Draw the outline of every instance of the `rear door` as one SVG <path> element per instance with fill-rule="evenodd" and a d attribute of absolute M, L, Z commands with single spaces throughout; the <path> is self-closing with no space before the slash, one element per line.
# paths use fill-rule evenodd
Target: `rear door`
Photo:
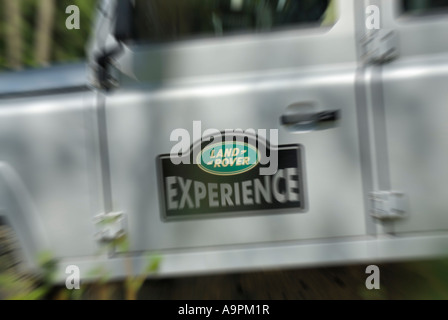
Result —
<path fill-rule="evenodd" d="M 354 24 L 354 1 L 264 1 L 234 0 L 182 2 L 165 1 L 138 1 L 135 15 L 137 32 L 134 40 L 127 44 L 119 66 L 128 75 L 121 78 L 120 89 L 106 98 L 106 107 L 111 166 L 111 179 L 114 209 L 126 212 L 132 251 L 209 247 L 359 236 L 366 234 L 366 225 L 355 97 L 356 51 Z M 230 149 L 203 137 L 234 129 L 252 130 L 259 136 L 255 140 L 232 144 Z M 273 151 L 278 146 L 278 168 L 266 176 L 260 174 L 260 163 L 245 162 L 245 158 L 267 160 L 262 147 L 269 144 Z M 173 164 L 169 157 L 173 150 L 195 160 L 200 153 L 208 157 L 200 164 Z M 245 170 L 229 169 L 231 161 Z M 199 145 L 194 158 L 187 153 Z M 238 153 L 250 155 L 239 160 Z"/>
<path fill-rule="evenodd" d="M 391 223 L 388 230 L 397 233 L 447 230 L 448 226 L 447 208 L 448 172 L 447 168 L 448 158 L 448 131 L 446 123 L 448 116 L 448 1 L 423 1 L 397 0 L 395 1 L 382 1 L 383 28 L 394 30 L 398 36 L 397 46 L 399 53 L 398 59 L 382 67 L 382 88 L 384 115 L 383 133 L 386 141 L 384 152 L 386 156 L 379 164 L 383 171 L 386 170 L 390 173 L 382 176 L 387 179 L 380 179 L 380 189 L 396 190 L 404 193 L 408 200 L 408 217 Z"/>

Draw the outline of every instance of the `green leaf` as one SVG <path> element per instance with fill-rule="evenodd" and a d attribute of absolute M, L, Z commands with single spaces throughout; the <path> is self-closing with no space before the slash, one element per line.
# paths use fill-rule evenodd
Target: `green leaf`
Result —
<path fill-rule="evenodd" d="M 10 300 L 39 300 L 45 297 L 45 296 L 48 292 L 49 291 L 47 287 L 42 286 L 40 287 L 35 289 L 30 292 L 22 294 L 20 294 L 9 299 Z"/>
<path fill-rule="evenodd" d="M 159 255 L 151 255 L 147 257 L 148 261 L 147 268 L 146 266 L 145 272 L 149 274 L 149 273 L 153 273 L 158 271 L 159 270 L 162 259 L 163 258 Z"/>

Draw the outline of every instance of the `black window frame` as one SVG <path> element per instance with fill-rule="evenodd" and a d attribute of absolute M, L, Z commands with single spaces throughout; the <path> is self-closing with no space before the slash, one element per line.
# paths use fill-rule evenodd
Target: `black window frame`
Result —
<path fill-rule="evenodd" d="M 187 42 L 196 40 L 219 39 L 223 39 L 241 36 L 252 36 L 270 34 L 280 32 L 299 30 L 322 30 L 325 32 L 333 28 L 340 19 L 341 15 L 337 7 L 340 0 L 328 0 L 328 4 L 323 13 L 320 20 L 315 22 L 310 23 L 306 22 L 302 23 L 292 23 L 273 27 L 272 29 L 264 30 L 250 30 L 250 29 L 222 34 L 223 35 L 203 34 L 199 33 L 184 37 L 175 39 L 155 40 L 138 38 L 136 29 L 135 8 L 131 11 L 129 19 L 129 35 L 126 39 L 122 39 L 125 43 L 136 45 L 142 44 L 143 45 L 160 45 L 177 43 L 182 42 Z M 330 6 L 332 1 L 334 1 L 335 10 L 333 22 L 323 26 L 324 17 L 325 13 Z"/>
<path fill-rule="evenodd" d="M 442 7 L 432 7 L 418 11 L 410 9 L 406 9 L 406 2 L 413 1 L 411 0 L 400 0 L 398 13 L 400 17 L 401 16 L 414 18 L 415 17 L 424 17 L 439 16 L 443 16 L 448 14 L 448 0 L 443 0 L 447 2 L 445 3 L 447 4 Z"/>

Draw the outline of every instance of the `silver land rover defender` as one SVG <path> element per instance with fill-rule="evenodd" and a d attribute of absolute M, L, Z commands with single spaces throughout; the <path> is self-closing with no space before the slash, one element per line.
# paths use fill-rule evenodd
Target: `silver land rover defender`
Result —
<path fill-rule="evenodd" d="M 126 276 L 126 261 L 131 258 L 134 273 L 140 272 L 146 262 L 145 253 L 161 255 L 159 275 L 164 276 L 377 261 L 440 256 L 448 253 L 448 9 L 447 0 L 112 0 L 100 2 L 93 37 L 87 47 L 87 63 L 0 74 L 0 218 L 3 230 L 15 235 L 25 269 L 34 270 L 38 252 L 50 251 L 58 261 L 56 281 L 65 281 L 67 266 L 77 265 L 86 277 L 89 270 L 102 265 L 115 279 Z M 127 246 L 121 246 L 118 240 L 126 238 Z"/>

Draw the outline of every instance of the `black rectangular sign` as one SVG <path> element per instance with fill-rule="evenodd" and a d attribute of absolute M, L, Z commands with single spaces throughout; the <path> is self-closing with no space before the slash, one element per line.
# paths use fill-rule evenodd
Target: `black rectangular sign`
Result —
<path fill-rule="evenodd" d="M 232 157 L 231 150 L 228 151 L 229 161 L 223 161 L 221 156 L 218 166 L 216 159 L 214 166 L 221 167 L 226 164 L 226 169 L 233 165 L 235 169 L 233 174 L 231 169 L 220 173 L 213 172 L 197 164 L 174 164 L 169 155 L 158 156 L 159 186 L 163 219 L 168 221 L 192 218 L 207 218 L 223 216 L 272 214 L 286 212 L 305 212 L 306 205 L 303 158 L 303 147 L 299 145 L 287 145 L 278 147 L 278 168 L 273 175 L 260 175 L 260 168 L 268 166 L 258 163 L 247 171 L 236 169 L 243 167 L 248 157 Z M 215 151 L 210 152 L 215 158 Z M 225 150 L 223 149 L 222 156 L 224 157 Z"/>

